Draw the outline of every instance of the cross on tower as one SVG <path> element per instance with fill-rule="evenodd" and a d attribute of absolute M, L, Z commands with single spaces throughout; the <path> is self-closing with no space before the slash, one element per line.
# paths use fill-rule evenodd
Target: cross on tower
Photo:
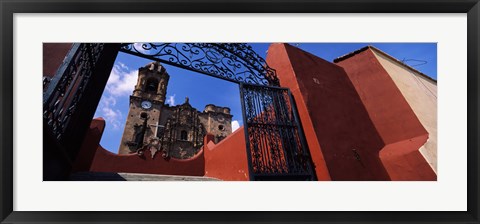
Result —
<path fill-rule="evenodd" d="M 165 128 L 165 126 L 163 125 L 159 125 L 158 121 L 154 124 L 149 124 L 149 126 L 154 127 L 155 127 L 155 129 L 154 136 L 157 137 L 158 128 Z"/>

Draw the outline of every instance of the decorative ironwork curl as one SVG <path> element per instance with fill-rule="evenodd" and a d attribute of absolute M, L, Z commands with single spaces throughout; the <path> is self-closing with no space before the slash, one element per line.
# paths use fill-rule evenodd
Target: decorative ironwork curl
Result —
<path fill-rule="evenodd" d="M 279 82 L 275 70 L 269 67 L 264 59 L 255 52 L 250 45 L 242 43 L 130 43 L 123 44 L 120 51 L 184 68 L 190 70 L 227 80 L 238 83 L 242 83 L 275 86 L 279 86 Z"/>

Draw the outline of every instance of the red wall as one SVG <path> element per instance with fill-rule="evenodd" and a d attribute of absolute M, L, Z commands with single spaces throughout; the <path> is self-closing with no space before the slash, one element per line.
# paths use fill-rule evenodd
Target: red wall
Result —
<path fill-rule="evenodd" d="M 385 145 L 381 151 L 380 157 L 392 180 L 436 180 L 436 174 L 425 159 L 418 150 L 425 143 L 428 138 L 428 133 L 421 123 L 404 97 L 390 76 L 380 63 L 370 48 L 366 48 L 366 50 L 360 52 L 353 56 L 340 61 L 336 64 L 344 68 L 353 84 L 367 110 L 369 116 Z"/>
<path fill-rule="evenodd" d="M 89 171 L 97 151 L 100 147 L 99 143 L 103 134 L 105 126 L 105 120 L 102 118 L 94 118 L 91 123 L 89 129 L 86 134 L 80 150 L 75 160 L 72 168 L 72 172 L 85 171 Z"/>
<path fill-rule="evenodd" d="M 328 171 L 332 180 L 391 180 L 379 157 L 379 151 L 384 147 L 383 142 L 376 130 L 357 92 L 345 71 L 341 67 L 286 44 L 273 44 L 269 47 L 267 60 L 268 64 L 276 70 L 282 86 L 289 87 L 294 95 L 312 156 L 316 166 L 317 173 L 327 172 L 325 168 L 321 163 L 324 158 Z M 315 147 L 316 140 L 321 148 Z M 323 158 L 319 158 L 319 154 L 323 154 Z"/>
<path fill-rule="evenodd" d="M 72 46 L 72 44 L 70 43 L 44 43 L 43 46 L 43 76 L 52 77 L 54 76 L 57 70 L 62 63 L 66 55 Z"/>
<path fill-rule="evenodd" d="M 428 134 L 389 75 L 383 68 L 373 54 L 370 49 L 360 52 L 335 64 L 329 62 L 286 44 L 272 44 L 268 51 L 267 62 L 272 68 L 276 69 L 281 85 L 290 88 L 296 100 L 306 137 L 316 168 L 317 174 L 326 177 L 324 163 L 332 180 L 436 180 L 436 175 L 418 150 L 426 141 Z"/>
<path fill-rule="evenodd" d="M 314 128 L 304 99 L 300 89 L 299 83 L 298 83 L 284 45 L 280 44 L 271 44 L 268 50 L 267 61 L 269 66 L 275 69 L 280 80 L 281 86 L 290 88 L 295 100 L 300 119 L 302 124 L 308 147 L 309 147 L 313 162 L 316 172 L 317 180 L 331 180 L 328 168 L 326 163 Z"/>
<path fill-rule="evenodd" d="M 158 152 L 152 160 L 149 150 L 145 151 L 144 156 L 141 157 L 136 154 L 128 155 L 120 155 L 109 152 L 99 145 L 100 140 L 105 126 L 105 121 L 102 119 L 94 119 L 91 124 L 90 128 L 88 132 L 78 156 L 74 164 L 73 172 L 78 171 L 111 172 L 142 173 L 153 174 L 179 175 L 196 176 L 203 176 L 205 172 L 204 168 L 205 166 L 203 151 L 202 149 L 194 158 L 186 160 L 179 160 L 171 158 L 167 160 L 163 158 Z"/>
<path fill-rule="evenodd" d="M 244 128 L 241 127 L 216 145 L 213 142 L 213 135 L 207 135 L 205 139 L 207 143 L 204 145 L 205 167 L 205 176 L 212 177 L 224 180 L 246 181 L 249 180 L 248 162 L 247 158 Z"/>
<path fill-rule="evenodd" d="M 428 133 L 416 116 L 406 100 L 390 76 L 380 63 L 371 50 L 368 49 L 337 63 L 340 66 L 345 69 L 349 78 L 353 84 L 369 114 L 369 115 L 384 143 L 389 144 L 415 137 L 427 134 Z"/>
<path fill-rule="evenodd" d="M 92 121 L 80 151 L 73 166 L 72 172 L 86 171 L 101 172 L 116 172 L 137 173 L 194 176 L 205 176 L 217 178 L 223 180 L 245 181 L 249 180 L 248 166 L 244 134 L 244 129 L 241 127 L 219 143 L 215 145 L 213 141 L 214 136 L 210 134 L 205 135 L 202 151 L 193 158 L 186 160 L 177 160 L 172 158 L 166 160 L 158 153 L 153 160 L 151 159 L 149 150 L 145 151 L 144 157 L 140 157 L 136 154 L 128 155 L 120 155 L 109 152 L 99 145 L 105 126 L 105 121 L 101 118 L 97 118 Z"/>
<path fill-rule="evenodd" d="M 380 157 L 392 180 L 406 180 L 413 181 L 436 180 L 436 175 L 428 163 L 418 149 L 425 143 L 426 135 L 387 145 L 380 151 Z"/>

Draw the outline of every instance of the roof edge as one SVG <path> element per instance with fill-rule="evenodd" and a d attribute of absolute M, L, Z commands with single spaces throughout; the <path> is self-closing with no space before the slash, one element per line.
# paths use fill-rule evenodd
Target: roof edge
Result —
<path fill-rule="evenodd" d="M 338 63 L 339 62 L 347 59 L 356 55 L 357 54 L 358 54 L 366 50 L 371 46 L 369 45 L 370 46 L 366 46 L 354 51 L 338 57 L 333 60 L 334 63 Z"/>
<path fill-rule="evenodd" d="M 370 49 L 379 53 L 392 60 L 396 62 L 402 66 L 410 70 L 423 76 L 433 82 L 437 83 L 437 80 L 427 75 L 408 65 L 392 56 L 377 48 L 373 46 L 369 45 L 364 47 L 334 59 L 333 62 L 336 63 L 343 61 L 360 53 L 368 49 Z"/>

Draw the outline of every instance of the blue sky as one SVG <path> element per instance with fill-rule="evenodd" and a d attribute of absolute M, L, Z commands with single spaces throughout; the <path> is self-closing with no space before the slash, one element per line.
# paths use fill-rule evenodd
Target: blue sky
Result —
<path fill-rule="evenodd" d="M 137 80 L 137 70 L 152 61 L 120 52 L 117 57 L 108 82 L 96 111 L 95 117 L 103 117 L 106 121 L 106 127 L 100 143 L 103 147 L 112 152 L 117 153 L 129 107 L 129 99 Z M 230 107 L 233 116 L 232 128 L 242 126 L 241 108 L 238 85 L 227 81 L 168 65 L 164 65 L 170 75 L 166 103 L 172 105 L 182 104 L 188 95 L 190 104 L 201 112 L 207 104 Z M 324 59 L 329 61 L 368 45 L 374 46 L 392 56 L 437 80 L 437 43 L 290 43 L 290 44 Z M 265 59 L 269 43 L 250 43 L 254 50 Z"/>

